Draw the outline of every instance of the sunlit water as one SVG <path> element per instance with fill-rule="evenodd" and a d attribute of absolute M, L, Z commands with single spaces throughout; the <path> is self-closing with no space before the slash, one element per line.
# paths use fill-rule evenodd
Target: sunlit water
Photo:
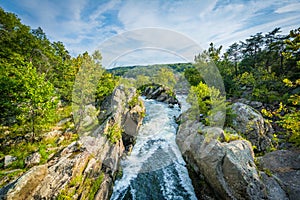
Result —
<path fill-rule="evenodd" d="M 178 148 L 175 141 L 177 124 L 175 122 L 174 117 L 180 115 L 180 109 L 177 107 L 173 108 L 169 108 L 167 104 L 162 103 L 152 100 L 144 100 L 147 112 L 139 132 L 139 136 L 130 156 L 123 160 L 122 159 L 121 165 L 123 169 L 123 177 L 115 182 L 112 195 L 111 200 L 126 200 L 130 199 L 143 200 L 176 200 L 197 199 L 183 159 Z"/>

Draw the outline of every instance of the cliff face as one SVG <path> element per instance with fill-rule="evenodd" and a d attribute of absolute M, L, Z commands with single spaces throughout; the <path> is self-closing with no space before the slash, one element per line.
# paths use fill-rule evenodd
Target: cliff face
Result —
<path fill-rule="evenodd" d="M 134 140 L 139 126 L 143 118 L 144 108 L 142 102 L 138 101 L 138 103 L 129 105 L 128 104 L 133 98 L 137 98 L 135 89 L 129 89 L 119 86 L 114 91 L 112 95 L 105 100 L 100 109 L 99 121 L 102 123 L 99 126 L 91 135 L 83 136 L 77 141 L 72 143 L 54 156 L 50 161 L 43 165 L 33 167 L 26 173 L 0 190 L 1 199 L 64 199 L 68 198 L 75 199 L 109 199 L 112 189 L 113 183 L 119 171 L 119 162 L 125 151 L 125 147 L 122 138 L 116 136 L 116 140 L 112 140 L 113 134 L 117 134 L 118 131 L 122 131 L 123 138 L 129 135 Z M 131 145 L 130 141 L 127 145 Z"/>
<path fill-rule="evenodd" d="M 253 150 L 250 142 L 254 142 L 252 145 L 257 145 L 255 142 L 269 140 L 266 132 L 271 128 L 268 126 L 259 126 L 265 124 L 260 114 L 251 109 L 234 109 L 238 117 L 234 124 L 235 128 L 247 137 L 246 133 L 249 133 L 249 124 L 254 124 L 251 128 L 251 137 L 247 141 L 236 134 L 230 134 L 227 130 L 225 133 L 222 129 L 214 127 L 207 127 L 197 121 L 188 119 L 189 113 L 183 114 L 180 119 L 180 125 L 177 134 L 176 141 L 184 158 L 192 172 L 195 191 L 199 199 L 273 199 L 297 199 L 295 194 L 299 194 L 299 190 L 300 186 L 299 181 L 299 151 L 275 151 L 255 160 Z M 251 117 L 254 122 L 250 123 L 247 117 L 243 121 L 243 116 L 252 116 L 255 114 L 260 120 Z M 265 143 L 262 142 L 260 147 L 265 147 Z M 236 106 L 245 106 L 238 103 Z"/>

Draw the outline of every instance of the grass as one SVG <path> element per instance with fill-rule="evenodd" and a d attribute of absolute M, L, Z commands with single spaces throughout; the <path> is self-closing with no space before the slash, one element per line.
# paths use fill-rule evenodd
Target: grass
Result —
<path fill-rule="evenodd" d="M 100 187 L 104 177 L 104 173 L 101 173 L 98 178 L 94 181 L 92 186 L 90 190 L 89 197 L 90 200 L 93 200 L 96 194 Z"/>

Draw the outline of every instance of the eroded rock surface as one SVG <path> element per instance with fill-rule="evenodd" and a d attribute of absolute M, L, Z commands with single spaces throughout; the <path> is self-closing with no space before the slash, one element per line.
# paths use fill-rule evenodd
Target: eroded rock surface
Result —
<path fill-rule="evenodd" d="M 265 152 L 267 149 L 272 147 L 272 141 L 271 141 L 273 130 L 271 124 L 266 121 L 258 111 L 247 105 L 242 103 L 234 103 L 232 106 L 232 110 L 236 115 L 233 120 L 232 124 L 232 128 L 233 128 L 238 132 L 242 134 L 246 137 L 246 139 L 250 141 L 252 145 L 256 146 L 256 150 L 259 152 Z"/>
<path fill-rule="evenodd" d="M 103 132 L 110 126 L 118 125 L 119 127 L 126 126 L 125 134 L 133 135 L 132 131 L 136 131 L 141 122 L 144 109 L 142 104 L 135 105 L 132 109 L 126 104 L 136 95 L 135 90 L 125 91 L 125 87 L 119 86 L 114 91 L 111 97 L 108 97 L 107 104 L 101 107 L 104 112 L 99 116 L 101 123 L 93 133 L 82 137 L 77 141 L 72 143 L 52 157 L 45 165 L 37 166 L 32 168 L 18 179 L 11 183 L 0 189 L 0 199 L 54 199 L 58 198 L 83 199 L 97 199 L 102 200 L 109 199 L 112 189 L 113 182 L 119 169 L 119 165 L 120 159 L 123 155 L 125 149 L 122 138 L 113 143 Z M 129 117 L 133 122 L 128 122 Z"/>
<path fill-rule="evenodd" d="M 235 139 L 225 142 L 224 137 L 225 134 L 222 129 L 215 127 L 205 127 L 202 123 L 189 118 L 189 112 L 182 114 L 180 121 L 180 125 L 177 134 L 176 140 L 181 152 L 189 167 L 193 172 L 192 180 L 198 180 L 197 188 L 195 188 L 198 199 L 249 199 L 254 200 L 264 199 L 275 200 L 284 199 L 282 200 L 290 199 L 294 200 L 299 199 L 300 189 L 300 150 L 293 151 L 281 150 L 268 153 L 257 159 L 258 167 L 254 161 L 254 153 L 250 142 L 236 137 L 231 137 Z M 265 123 L 261 115 L 243 104 L 237 104 L 234 109 L 242 114 L 237 121 L 241 127 L 234 127 L 240 132 L 250 133 L 255 144 L 264 140 L 268 141 L 266 134 L 270 131 L 269 127 Z M 245 129 L 249 123 L 253 125 L 249 132 Z M 211 190 L 207 191 L 207 184 Z"/>
<path fill-rule="evenodd" d="M 259 163 L 259 168 L 264 171 L 268 172 L 270 177 L 266 178 L 268 179 L 275 180 L 282 188 L 286 192 L 286 196 L 291 200 L 295 200 L 300 198 L 300 150 L 280 150 L 268 153 L 258 159 Z M 281 188 L 273 187 L 275 191 L 279 190 Z M 270 190 L 270 194 L 272 194 L 272 187 Z"/>

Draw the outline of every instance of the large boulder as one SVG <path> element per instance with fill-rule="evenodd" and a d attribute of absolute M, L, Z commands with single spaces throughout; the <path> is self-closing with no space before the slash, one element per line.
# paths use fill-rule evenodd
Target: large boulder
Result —
<path fill-rule="evenodd" d="M 268 172 L 269 177 L 267 178 L 272 180 L 276 180 L 276 183 L 281 186 L 274 187 L 276 192 L 282 188 L 287 195 L 289 199 L 294 200 L 298 200 L 300 192 L 300 150 L 279 150 L 268 153 L 263 156 L 258 158 L 259 165 L 259 169 Z M 272 195 L 272 190 L 270 190 L 269 194 Z M 276 196 L 279 197 L 279 195 Z M 272 198 L 275 199 L 277 198 Z M 285 198 L 280 198 L 283 199 Z"/>
<path fill-rule="evenodd" d="M 254 154 L 250 143 L 245 140 L 236 140 L 227 142 L 223 142 L 224 133 L 222 129 L 214 127 L 206 127 L 197 121 L 189 120 L 186 113 L 181 119 L 181 123 L 177 133 L 176 141 L 182 153 L 184 158 L 188 164 L 196 173 L 200 177 L 204 177 L 206 182 L 214 192 L 216 196 L 210 198 L 221 199 L 263 199 L 267 197 L 264 192 L 265 188 L 259 177 L 254 160 Z M 197 198 L 208 199 L 201 196 Z"/>
<path fill-rule="evenodd" d="M 131 109 L 131 110 L 127 112 L 123 118 L 122 125 L 124 132 L 122 135 L 123 142 L 127 151 L 129 151 L 131 145 L 135 144 L 135 140 L 136 140 L 138 134 L 138 130 L 142 122 L 143 117 L 145 112 L 146 112 L 145 109 L 143 102 L 140 100 L 139 99 L 139 103 L 132 108 Z"/>
<path fill-rule="evenodd" d="M 249 140 L 256 149 L 257 152 L 264 152 L 268 149 L 272 147 L 272 139 L 271 141 L 273 130 L 271 124 L 265 120 L 259 112 L 251 107 L 245 104 L 241 103 L 235 103 L 232 105 L 232 109 L 233 113 L 237 116 L 233 118 L 232 124 L 232 128 L 234 129 L 245 136 L 247 140 Z"/>
<path fill-rule="evenodd" d="M 36 166 L 32 168 L 18 179 L 15 181 L 0 189 L 0 199 L 15 200 L 15 199 L 24 200 L 29 199 L 33 199 L 33 194 L 36 189 L 40 184 L 43 179 L 44 179 L 48 172 L 47 166 L 46 165 L 42 165 L 40 166 Z"/>

